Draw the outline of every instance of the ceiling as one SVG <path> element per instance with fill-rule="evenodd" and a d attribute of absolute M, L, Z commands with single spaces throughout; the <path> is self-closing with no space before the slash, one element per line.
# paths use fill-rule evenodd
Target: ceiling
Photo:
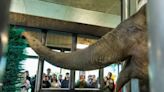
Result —
<path fill-rule="evenodd" d="M 81 34 L 86 35 L 90 35 L 100 37 L 108 32 L 112 30 L 112 28 L 105 27 L 97 25 L 92 25 L 79 22 L 60 20 L 53 16 L 57 15 L 57 14 L 53 12 L 56 12 L 61 16 L 65 14 L 68 18 L 68 13 L 65 13 L 62 12 L 66 12 L 73 10 L 73 11 L 69 13 L 73 14 L 74 16 L 69 17 L 77 20 L 84 16 L 86 14 L 87 18 L 92 17 L 94 21 L 94 19 L 99 19 L 99 22 L 107 20 L 108 21 L 112 22 L 113 18 L 109 19 L 108 18 L 109 15 L 116 15 L 120 16 L 120 0 L 43 0 L 37 1 L 37 0 L 33 3 L 29 2 L 33 0 L 22 0 L 22 2 L 16 0 L 15 4 L 14 2 L 15 8 L 12 9 L 18 9 L 19 12 L 11 12 L 10 15 L 10 23 L 22 26 L 26 26 L 29 27 L 46 29 L 51 30 L 55 30 L 64 32 Z M 71 42 L 72 40 L 68 37 L 66 37 L 55 35 L 49 32 L 48 37 L 49 37 L 47 43 L 48 41 L 47 45 L 54 47 L 56 43 L 58 45 L 60 45 L 55 47 L 70 47 Z M 90 39 L 83 37 L 78 37 L 78 43 L 83 44 L 90 44 L 95 42 L 97 40 Z M 72 9 L 69 9 L 67 6 L 65 11 L 61 12 L 63 7 L 62 5 L 68 6 L 72 6 L 69 8 L 76 7 Z M 53 18 L 42 16 L 48 14 L 53 17 Z M 80 10 L 80 14 L 83 16 L 77 16 L 78 10 Z M 90 10 L 89 13 L 83 11 Z M 98 16 L 94 17 L 93 16 L 97 14 L 98 12 Z M 98 11 L 94 14 L 93 11 Z M 56 6 L 52 3 L 58 4 Z M 81 9 L 87 9 L 85 10 L 81 10 Z M 89 14 L 93 15 L 91 17 Z M 58 6 L 62 6 L 62 7 L 57 7 Z M 46 2 L 50 2 L 48 3 L 44 3 Z M 45 5 L 49 5 L 48 7 Z M 80 9 L 76 9 L 78 8 L 82 8 Z M 99 12 L 103 12 L 103 14 L 101 13 Z M 37 16 L 37 14 L 39 15 L 41 16 Z M 19 13 L 22 12 L 23 10 L 23 13 Z M 21 6 L 22 4 L 23 8 Z M 42 1 L 43 1 L 45 2 L 41 2 Z M 19 8 L 17 7 L 20 6 Z M 88 18 L 87 21 L 89 20 Z"/>
<path fill-rule="evenodd" d="M 69 6 L 76 7 L 76 8 L 80 8 L 88 10 L 96 11 L 106 13 L 117 15 L 120 15 L 120 0 L 40 0 L 42 1 L 49 2 L 53 3 L 58 4 Z"/>

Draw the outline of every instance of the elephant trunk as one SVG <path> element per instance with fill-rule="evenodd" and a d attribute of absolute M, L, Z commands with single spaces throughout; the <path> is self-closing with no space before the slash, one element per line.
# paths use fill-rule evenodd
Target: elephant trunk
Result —
<path fill-rule="evenodd" d="M 49 49 L 45 46 L 43 46 L 41 42 L 30 34 L 29 32 L 24 32 L 23 35 L 27 40 L 32 49 L 40 56 L 44 57 L 45 59 L 45 60 L 54 65 L 57 66 L 68 69 L 79 70 L 90 70 L 102 68 L 110 64 L 115 63 L 119 61 L 123 58 L 122 51 L 123 48 L 121 46 L 123 45 L 120 45 L 120 41 L 116 35 L 115 33 L 117 32 L 113 31 L 111 33 L 107 34 L 100 39 L 94 44 L 85 49 L 76 51 L 71 53 L 56 52 Z"/>

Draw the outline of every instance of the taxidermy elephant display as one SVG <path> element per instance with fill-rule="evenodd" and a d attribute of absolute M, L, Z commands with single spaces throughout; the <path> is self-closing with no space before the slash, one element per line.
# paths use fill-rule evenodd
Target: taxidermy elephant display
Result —
<path fill-rule="evenodd" d="M 28 32 L 24 32 L 22 35 L 26 38 L 29 43 L 29 44 L 34 51 L 42 57 L 44 57 L 46 61 L 56 66 L 68 69 L 77 70 L 91 70 L 96 69 L 103 68 L 110 65 L 110 64 L 117 63 L 125 61 L 124 67 L 119 75 L 119 76 L 117 80 L 117 86 L 116 91 L 118 92 L 120 88 L 121 88 L 129 81 L 133 78 L 136 78 L 140 80 L 140 84 L 141 84 L 140 88 L 141 92 L 149 92 L 148 81 L 148 47 L 147 43 L 148 43 L 147 36 L 147 32 L 146 11 L 146 5 L 144 5 L 139 11 L 129 18 L 118 25 L 116 28 L 109 32 L 101 38 L 94 44 L 85 49 L 76 51 L 71 53 L 69 53 L 55 52 L 42 45 L 42 44 L 39 40 L 35 38 Z"/>

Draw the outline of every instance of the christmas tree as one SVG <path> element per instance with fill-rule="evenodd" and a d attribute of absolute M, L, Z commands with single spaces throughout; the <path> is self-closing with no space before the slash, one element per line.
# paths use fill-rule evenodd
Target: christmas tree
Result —
<path fill-rule="evenodd" d="M 8 50 L 6 58 L 7 56 L 7 63 L 5 75 L 3 81 L 4 79 L 3 86 L 3 92 L 14 92 L 18 91 L 19 92 L 18 90 L 20 90 L 21 83 L 22 79 L 21 71 L 23 70 L 21 66 L 22 66 L 21 61 L 25 59 L 27 57 L 24 53 L 24 50 L 27 46 L 25 39 L 24 40 L 21 36 L 21 33 L 25 30 L 21 28 L 11 27 L 9 29 L 9 35 Z"/>

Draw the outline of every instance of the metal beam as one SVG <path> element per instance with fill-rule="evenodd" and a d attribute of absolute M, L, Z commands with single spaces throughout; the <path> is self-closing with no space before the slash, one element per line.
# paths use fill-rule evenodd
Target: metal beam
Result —
<path fill-rule="evenodd" d="M 105 35 L 106 33 L 111 31 L 113 29 L 111 28 L 104 27 L 92 25 L 79 23 L 71 22 L 55 19 L 46 18 L 44 17 L 40 17 L 29 15 L 28 15 L 17 13 L 10 12 L 10 17 L 9 22 L 10 24 L 23 26 L 39 28 L 45 29 L 49 29 L 54 30 L 66 32 L 82 34 L 86 35 L 90 35 L 99 37 Z"/>
<path fill-rule="evenodd" d="M 44 17 L 48 18 L 57 19 L 65 21 L 69 21 L 72 22 L 88 24 L 93 25 L 101 26 L 105 27 L 114 28 L 120 23 L 120 16 L 116 15 L 110 14 L 99 12 L 88 10 L 72 7 L 58 4 L 52 3 L 44 2 L 40 0 L 12 0 L 12 2 L 10 10 L 12 12 L 21 13 L 29 15 Z"/>
<path fill-rule="evenodd" d="M 164 40 L 163 42 L 164 36 L 164 12 L 162 12 L 164 8 L 164 0 L 149 0 L 148 3 L 148 21 L 148 32 L 147 30 L 149 37 L 148 45 L 149 47 L 149 72 L 150 84 L 151 92 L 163 92 L 164 90 L 164 86 L 163 88 L 164 82 L 164 80 L 162 76 L 164 76 Z"/>
<path fill-rule="evenodd" d="M 103 89 L 105 85 L 104 84 L 104 68 L 100 69 L 99 70 L 99 78 L 100 90 L 104 90 Z"/>
<path fill-rule="evenodd" d="M 121 21 L 122 21 L 128 18 L 130 14 L 129 13 L 129 0 L 121 0 Z"/>

